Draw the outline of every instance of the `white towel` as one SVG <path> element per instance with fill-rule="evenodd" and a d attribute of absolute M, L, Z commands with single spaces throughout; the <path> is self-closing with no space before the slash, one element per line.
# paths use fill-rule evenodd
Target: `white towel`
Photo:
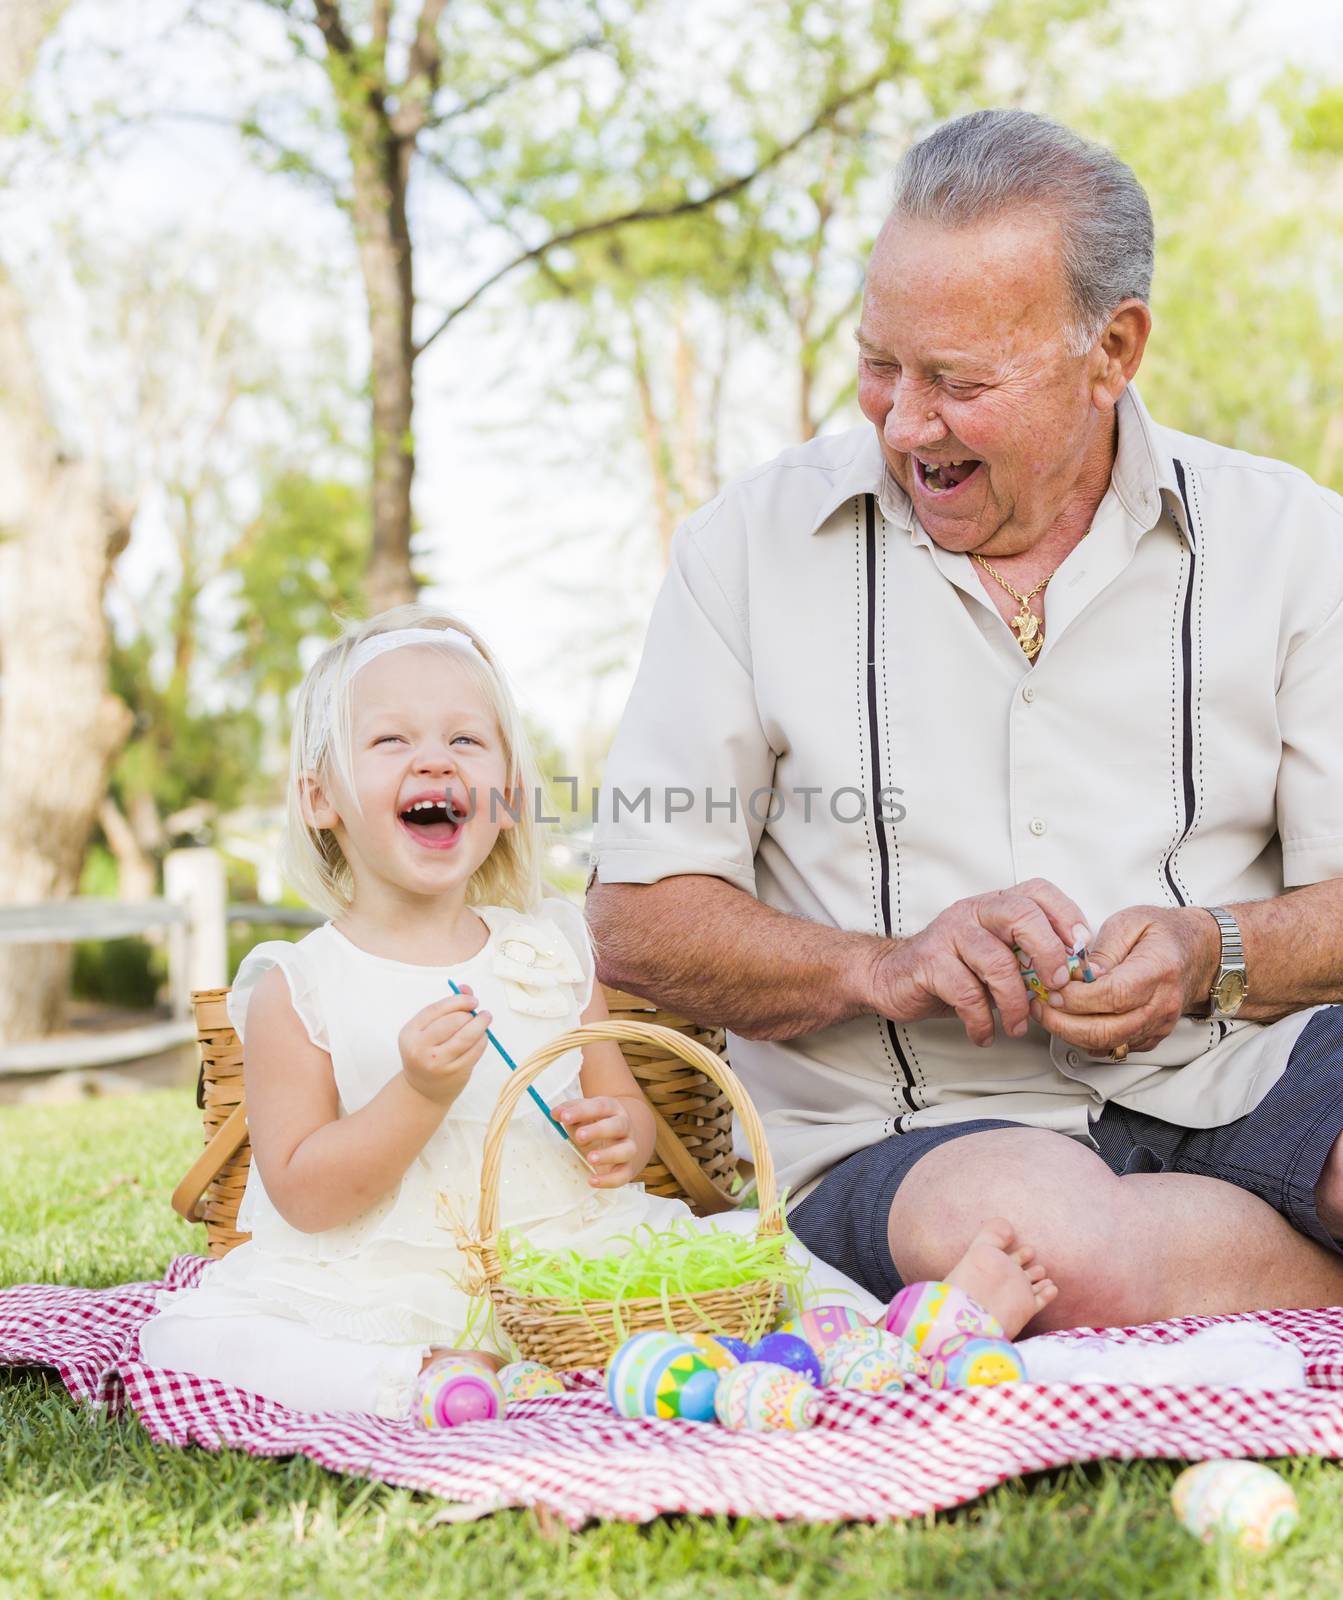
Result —
<path fill-rule="evenodd" d="M 1077 1339 L 1043 1335 L 1018 1343 L 1031 1383 L 1128 1383 L 1198 1387 L 1285 1388 L 1306 1386 L 1305 1365 L 1301 1350 L 1256 1323 L 1232 1322 L 1214 1325 L 1172 1345 L 1138 1340 L 1119 1341 L 1098 1335 Z"/>

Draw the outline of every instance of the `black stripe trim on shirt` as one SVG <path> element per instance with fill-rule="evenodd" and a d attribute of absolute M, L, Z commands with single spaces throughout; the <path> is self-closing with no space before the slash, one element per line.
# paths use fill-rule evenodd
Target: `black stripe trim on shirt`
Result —
<path fill-rule="evenodd" d="M 883 814 L 881 762 L 877 692 L 876 595 L 876 497 L 868 493 L 865 497 L 866 529 L 866 693 L 872 781 L 873 821 L 880 865 L 880 909 L 885 937 L 891 937 L 890 853 Z M 912 1093 L 913 1076 L 895 1024 L 888 1017 L 885 1027 L 902 1074 L 902 1093 L 908 1109 L 915 1109 Z"/>
<path fill-rule="evenodd" d="M 1178 905 L 1183 906 L 1187 903 L 1177 884 L 1172 868 L 1173 857 L 1192 827 L 1196 803 L 1193 764 L 1193 681 L 1192 658 L 1192 612 L 1198 554 L 1184 466 L 1177 458 L 1173 463 L 1185 512 L 1189 554 L 1181 627 L 1182 694 L 1182 769 L 1184 812 L 1182 829 L 1165 854 L 1162 866 L 1166 881 Z"/>

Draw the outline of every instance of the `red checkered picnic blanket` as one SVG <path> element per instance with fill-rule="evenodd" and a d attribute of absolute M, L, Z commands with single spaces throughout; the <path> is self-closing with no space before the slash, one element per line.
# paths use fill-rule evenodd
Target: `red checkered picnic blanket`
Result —
<path fill-rule="evenodd" d="M 231 1446 L 259 1456 L 305 1455 L 333 1470 L 427 1491 L 452 1503 L 463 1520 L 510 1506 L 546 1505 L 573 1528 L 592 1518 L 644 1520 L 668 1511 L 825 1520 L 902 1518 L 956 1506 L 1016 1475 L 1093 1459 L 1343 1456 L 1343 1308 L 1265 1312 L 1249 1317 L 1302 1348 L 1311 1388 L 1290 1390 L 1022 1384 L 949 1393 L 915 1385 L 896 1398 L 826 1390 L 817 1428 L 799 1434 L 735 1435 L 710 1423 L 628 1421 L 612 1415 L 597 1372 L 572 1375 L 567 1393 L 517 1404 L 505 1420 L 428 1434 L 411 1423 L 352 1413 L 304 1414 L 211 1380 L 149 1368 L 139 1361 L 138 1330 L 152 1313 L 155 1292 L 192 1286 L 205 1259 L 180 1255 L 163 1280 L 95 1290 L 30 1284 L 0 1291 L 0 1363 L 54 1366 L 72 1395 L 119 1414 L 128 1401 L 154 1440 L 173 1445 Z M 1117 1337 L 1164 1344 L 1227 1318 L 1191 1318 L 1110 1333 Z"/>

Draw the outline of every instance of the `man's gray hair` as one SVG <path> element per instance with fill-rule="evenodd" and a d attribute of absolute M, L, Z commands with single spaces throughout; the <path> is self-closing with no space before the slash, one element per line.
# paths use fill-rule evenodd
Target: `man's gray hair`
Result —
<path fill-rule="evenodd" d="M 1073 307 L 1064 334 L 1070 353 L 1080 355 L 1092 346 L 1119 304 L 1127 299 L 1149 300 L 1154 258 L 1154 224 L 1147 196 L 1130 167 L 1109 150 L 1044 117 L 1022 110 L 992 109 L 970 113 L 945 124 L 908 149 L 896 167 L 892 214 L 953 227 L 984 221 L 1018 208 L 1047 208 L 1056 215 L 1061 228 L 1063 265 Z"/>

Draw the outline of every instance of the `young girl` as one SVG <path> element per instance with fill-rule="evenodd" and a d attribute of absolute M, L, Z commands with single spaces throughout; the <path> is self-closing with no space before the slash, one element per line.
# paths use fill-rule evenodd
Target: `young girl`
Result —
<path fill-rule="evenodd" d="M 436 1197 L 474 1221 L 485 1127 L 509 1071 L 486 1028 L 519 1064 L 557 1033 L 607 1016 L 581 911 L 541 892 L 536 821 L 538 784 L 516 707 L 487 645 L 460 621 L 417 607 L 400 607 L 354 628 L 320 656 L 299 692 L 292 746 L 288 839 L 290 879 L 332 919 L 296 943 L 262 943 L 245 958 L 229 997 L 229 1014 L 243 1042 L 252 1163 L 238 1223 L 252 1238 L 206 1268 L 196 1289 L 161 1293 L 140 1341 L 146 1363 L 215 1378 L 302 1410 L 352 1410 L 406 1416 L 418 1374 L 435 1356 L 472 1346 L 493 1365 L 509 1352 L 461 1285 L 464 1263 L 451 1235 L 436 1222 Z M 510 1124 L 500 1191 L 500 1222 L 538 1245 L 607 1251 L 642 1223 L 660 1228 L 691 1215 L 683 1203 L 647 1195 L 634 1181 L 653 1151 L 653 1118 L 616 1044 L 602 1041 L 555 1061 L 534 1084 L 591 1165 L 589 1169 L 526 1096 Z M 964 1286 L 1017 1331 L 1053 1289 L 1006 1233 L 977 1240 Z M 810 1298 L 847 1302 L 871 1317 L 882 1308 L 860 1287 L 808 1256 Z M 754 1213 L 695 1224 L 752 1230 Z"/>

